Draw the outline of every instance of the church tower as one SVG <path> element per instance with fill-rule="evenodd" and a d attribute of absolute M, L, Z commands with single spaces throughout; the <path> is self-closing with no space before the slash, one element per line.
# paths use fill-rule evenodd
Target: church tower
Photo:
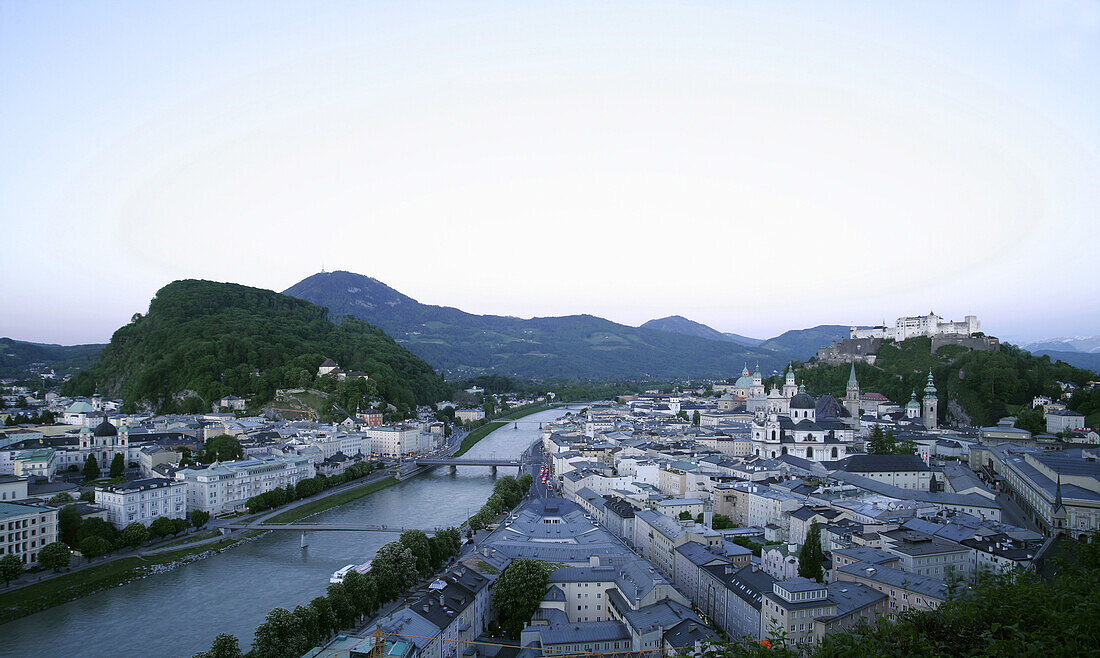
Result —
<path fill-rule="evenodd" d="M 860 415 L 860 392 L 853 362 L 851 367 L 850 374 L 847 384 L 844 402 L 844 407 L 849 413 L 852 419 L 853 425 L 858 426 Z"/>
<path fill-rule="evenodd" d="M 782 391 L 782 396 L 788 400 L 792 399 L 798 392 L 798 387 L 795 381 L 795 376 L 793 370 L 793 365 L 789 365 L 785 375 L 785 379 Z"/>
<path fill-rule="evenodd" d="M 938 405 L 937 390 L 934 384 L 932 373 L 930 369 L 928 376 L 927 384 L 924 390 L 923 407 L 923 421 L 925 429 L 932 430 L 938 428 Z"/>

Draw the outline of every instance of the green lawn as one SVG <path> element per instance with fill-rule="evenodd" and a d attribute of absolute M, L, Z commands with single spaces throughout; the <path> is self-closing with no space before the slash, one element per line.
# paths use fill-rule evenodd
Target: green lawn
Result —
<path fill-rule="evenodd" d="M 286 511 L 269 519 L 265 523 L 283 524 L 290 523 L 315 513 L 338 506 L 392 485 L 398 481 L 393 478 L 389 477 L 382 480 L 341 492 L 300 506 Z"/>
<path fill-rule="evenodd" d="M 1085 417 L 1085 427 L 1100 427 L 1100 411 L 1099 411 L 1089 415 Z"/>
<path fill-rule="evenodd" d="M 462 442 L 459 449 L 455 454 L 456 457 L 463 455 L 479 441 L 490 433 L 506 424 L 506 421 L 494 421 L 476 429 L 465 437 Z"/>

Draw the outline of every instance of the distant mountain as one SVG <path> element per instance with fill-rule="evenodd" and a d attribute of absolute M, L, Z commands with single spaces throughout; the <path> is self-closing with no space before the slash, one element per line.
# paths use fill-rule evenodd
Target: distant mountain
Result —
<path fill-rule="evenodd" d="M 1036 355 L 1047 355 L 1053 362 L 1062 361 L 1067 364 L 1080 368 L 1087 369 L 1100 374 L 1100 353 L 1075 351 L 1059 351 L 1043 349 L 1035 350 L 1027 350 Z"/>
<path fill-rule="evenodd" d="M 348 272 L 330 272 L 313 275 L 287 289 L 284 293 L 329 308 L 334 317 L 357 317 L 381 328 L 414 353 L 455 378 L 489 373 L 539 379 L 558 377 L 581 378 L 648 378 L 727 377 L 740 371 L 746 361 L 760 361 L 766 368 L 778 367 L 786 360 L 769 351 L 751 348 L 723 339 L 712 339 L 643 327 L 630 327 L 589 315 L 524 319 L 489 315 L 474 315 L 455 308 L 422 304 L 373 278 Z"/>
<path fill-rule="evenodd" d="M 103 348 L 104 344 L 91 344 L 67 346 L 20 341 L 5 337 L 0 339 L 0 377 L 18 377 L 27 375 L 32 364 L 42 364 L 43 369 L 52 369 L 58 377 L 89 367 L 94 364 Z"/>
<path fill-rule="evenodd" d="M 688 319 L 678 315 L 651 320 L 641 325 L 641 328 L 653 329 L 714 340 L 730 342 L 734 342 L 729 336 L 706 325 Z"/>
<path fill-rule="evenodd" d="M 827 347 L 831 342 L 850 337 L 850 327 L 842 325 L 820 325 L 807 329 L 787 331 L 776 337 L 764 341 L 759 347 L 793 355 L 796 359 L 805 360 L 816 355 L 818 348 Z"/>
<path fill-rule="evenodd" d="M 1073 337 L 1045 339 L 1026 345 L 1022 348 L 1034 353 L 1038 353 L 1047 351 L 1066 352 L 1100 353 L 1100 336 L 1092 336 L 1090 337 Z"/>
<path fill-rule="evenodd" d="M 764 341 L 764 339 L 752 338 L 729 332 L 724 332 L 724 335 L 728 337 L 735 342 L 751 347 L 755 347 L 761 345 Z"/>
<path fill-rule="evenodd" d="M 94 366 L 79 373 L 62 389 L 68 394 L 89 395 L 95 391 L 122 398 L 127 402 L 171 411 L 196 394 L 202 399 L 189 404 L 207 411 L 212 401 L 229 394 L 252 398 L 253 404 L 271 400 L 277 388 L 327 386 L 332 382 L 313 382 L 317 369 L 324 359 L 333 358 L 343 369 L 367 372 L 368 381 L 357 380 L 337 392 L 346 399 L 353 387 L 357 396 L 352 402 L 380 400 L 400 408 L 441 399 L 448 393 L 444 381 L 429 365 L 400 346 L 380 330 L 361 321 L 349 320 L 338 325 L 328 320 L 328 310 L 293 297 L 261 289 L 226 283 L 192 280 L 173 282 L 158 291 L 145 315 L 137 314 L 131 323 L 117 330 Z"/>
<path fill-rule="evenodd" d="M 754 347 L 764 343 L 763 339 L 751 338 L 728 332 L 720 332 L 707 325 L 676 315 L 662 318 L 651 320 L 641 325 L 641 328 L 654 329 L 715 340 L 735 343 L 747 347 Z"/>

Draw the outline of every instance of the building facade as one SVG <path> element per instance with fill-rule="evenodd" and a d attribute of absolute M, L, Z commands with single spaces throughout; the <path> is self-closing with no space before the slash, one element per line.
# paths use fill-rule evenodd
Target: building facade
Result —
<path fill-rule="evenodd" d="M 122 529 L 128 524 L 136 522 L 148 526 L 158 517 L 176 518 L 187 518 L 187 488 L 185 482 L 163 478 L 148 478 L 129 482 L 119 485 L 95 488 L 95 503 L 107 510 L 107 520 L 117 528 Z"/>

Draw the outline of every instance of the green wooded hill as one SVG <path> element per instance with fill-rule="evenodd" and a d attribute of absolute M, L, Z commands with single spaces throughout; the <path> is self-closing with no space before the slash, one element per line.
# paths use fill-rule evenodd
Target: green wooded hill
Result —
<path fill-rule="evenodd" d="M 40 363 L 51 369 L 59 376 L 90 366 L 96 361 L 104 345 L 100 344 L 91 344 L 67 346 L 20 341 L 5 337 L 0 339 L 0 377 L 18 377 L 26 375 L 31 364 Z"/>
<path fill-rule="evenodd" d="M 382 331 L 362 321 L 349 319 L 338 325 L 329 320 L 326 308 L 271 291 L 234 284 L 184 279 L 170 284 L 158 291 L 145 315 L 136 314 L 131 323 L 117 330 L 94 366 L 78 374 L 63 389 L 68 394 L 88 395 L 95 392 L 122 397 L 128 404 L 144 403 L 166 411 L 179 407 L 174 397 L 183 391 L 196 391 L 208 410 L 211 402 L 229 394 L 252 398 L 253 405 L 272 399 L 276 389 L 311 385 L 321 361 L 332 357 L 345 370 L 362 370 L 370 376 L 369 393 L 401 408 L 442 399 L 448 391 L 442 379 L 427 363 L 405 350 Z"/>
<path fill-rule="evenodd" d="M 921 400 L 930 368 L 933 373 L 938 393 L 940 422 L 957 419 L 948 419 L 949 402 L 956 402 L 975 425 L 989 425 L 1006 416 L 1018 405 L 1029 405 L 1035 395 L 1045 394 L 1057 399 L 1061 394 L 1057 381 L 1082 384 L 1093 377 L 1091 372 L 1060 362 L 1052 363 L 1049 357 L 1033 355 L 1011 344 L 1002 344 L 1000 350 L 994 352 L 970 351 L 960 346 L 945 345 L 932 354 L 930 338 L 922 337 L 883 345 L 873 366 L 862 363 L 855 365 L 861 392 L 879 392 L 900 405 L 907 404 L 913 391 Z M 842 399 L 850 370 L 850 365 L 834 366 L 820 363 L 811 367 L 799 369 L 797 375 L 812 395 L 830 394 Z"/>
<path fill-rule="evenodd" d="M 456 308 L 423 304 L 372 278 L 340 271 L 314 274 L 288 289 L 284 293 L 329 308 L 334 317 L 358 317 L 382 328 L 406 347 L 453 378 L 492 374 L 543 380 L 553 378 L 586 379 L 630 378 L 653 379 L 736 376 L 747 363 L 759 363 L 766 371 L 784 366 L 790 357 L 734 343 L 646 328 L 631 327 L 590 315 L 522 319 L 513 317 L 471 314 Z"/>

